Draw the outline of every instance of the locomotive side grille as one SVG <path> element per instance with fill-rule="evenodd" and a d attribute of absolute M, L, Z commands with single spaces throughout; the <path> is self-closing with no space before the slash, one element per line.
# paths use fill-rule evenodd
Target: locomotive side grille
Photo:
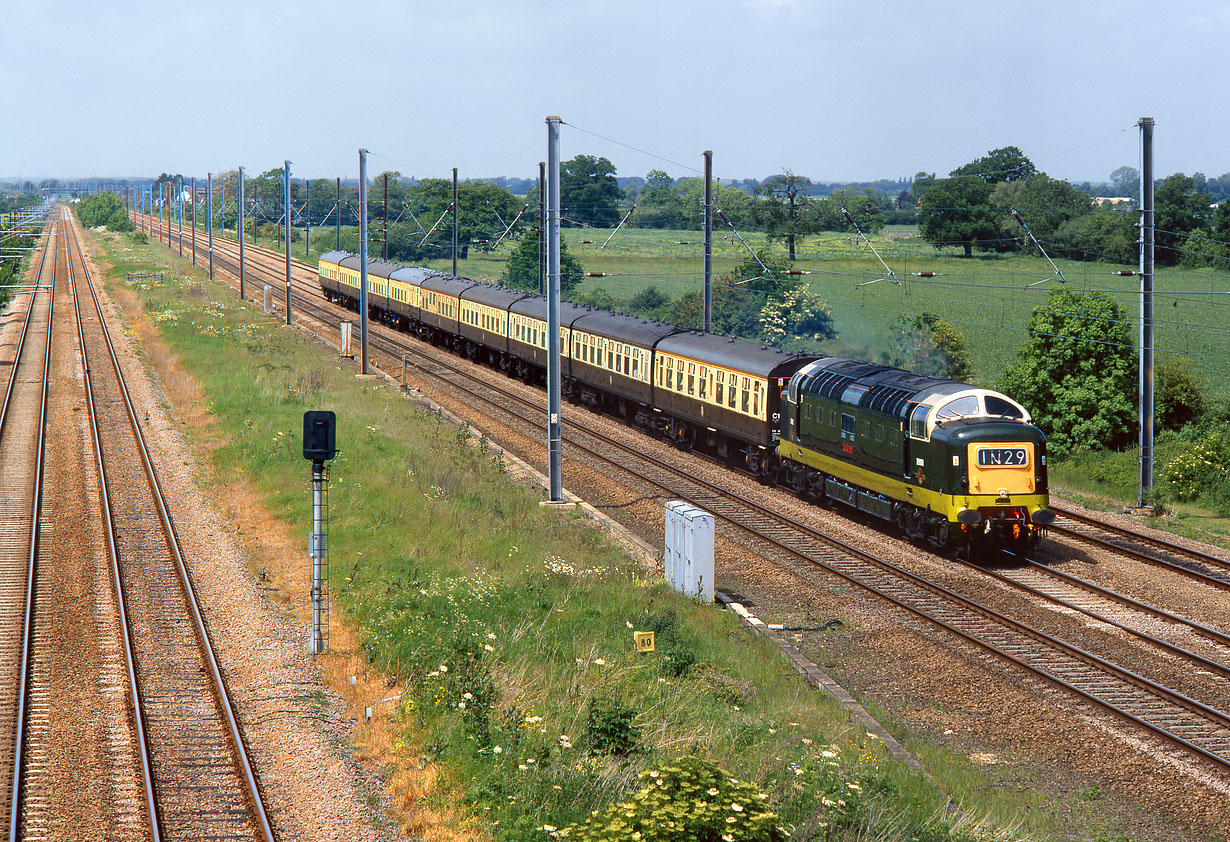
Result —
<path fill-rule="evenodd" d="M 837 372 L 830 371 L 819 376 L 816 380 L 813 392 L 827 398 L 837 398 L 849 384 L 854 382 L 856 378 Z"/>
<path fill-rule="evenodd" d="M 894 416 L 898 414 L 900 410 L 909 400 L 913 392 L 886 385 L 880 384 L 874 386 L 865 393 L 860 401 L 859 406 L 876 412 Z"/>

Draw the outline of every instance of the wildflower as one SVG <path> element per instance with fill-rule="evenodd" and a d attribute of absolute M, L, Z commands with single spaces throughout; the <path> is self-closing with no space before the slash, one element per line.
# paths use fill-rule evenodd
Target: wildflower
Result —
<path fill-rule="evenodd" d="M 868 731 L 866 736 L 870 739 L 874 740 L 878 740 L 879 738 L 876 734 L 869 732 Z"/>
<path fill-rule="evenodd" d="M 861 791 L 861 786 L 856 783 L 851 782 L 846 785 L 851 790 L 857 792 Z"/>
<path fill-rule="evenodd" d="M 489 644 L 484 644 L 484 650 L 489 652 L 493 652 L 494 651 L 494 647 L 493 647 Z"/>
<path fill-rule="evenodd" d="M 526 761 L 527 763 L 532 765 L 536 763 L 536 758 L 534 757 L 528 757 Z"/>
<path fill-rule="evenodd" d="M 557 784 L 552 787 L 555 790 L 562 790 L 562 787 Z"/>
<path fill-rule="evenodd" d="M 743 808 L 742 805 L 736 803 L 732 803 L 731 807 L 732 811 L 737 812 L 742 812 Z"/>
<path fill-rule="evenodd" d="M 626 621 L 626 625 L 629 629 L 633 628 L 633 624 L 629 621 Z"/>
<path fill-rule="evenodd" d="M 553 832 L 557 830 L 557 828 L 553 826 L 548 824 L 544 824 L 542 828 L 545 831 L 549 832 Z"/>
<path fill-rule="evenodd" d="M 837 756 L 836 752 L 826 749 L 820 752 L 820 756 L 827 758 L 836 758 Z"/>
<path fill-rule="evenodd" d="M 526 771 L 528 768 L 526 764 L 519 764 L 517 768 L 521 771 Z"/>
<path fill-rule="evenodd" d="M 467 692 L 463 694 L 463 698 L 467 700 L 469 700 L 473 698 L 473 696 L 471 692 Z"/>
<path fill-rule="evenodd" d="M 458 709 L 463 710 L 467 709 L 466 708 L 466 703 L 464 700 L 460 701 L 459 701 L 457 705 Z"/>
<path fill-rule="evenodd" d="M 491 632 L 490 631 L 487 635 L 487 639 L 493 640 L 497 639 L 497 635 Z"/>
<path fill-rule="evenodd" d="M 735 823 L 737 819 L 736 818 L 735 816 L 729 816 L 725 819 L 727 823 Z"/>
<path fill-rule="evenodd" d="M 707 792 L 710 796 L 714 796 L 718 795 L 719 791 L 716 787 L 712 787 L 707 790 Z"/>
<path fill-rule="evenodd" d="M 734 837 L 730 834 L 723 834 L 722 839 L 726 842 L 733 842 Z"/>
<path fill-rule="evenodd" d="M 606 665 L 605 659 L 599 658 L 593 661 L 594 664 L 602 666 L 602 665 Z"/>
<path fill-rule="evenodd" d="M 802 743 L 805 745 L 811 745 L 814 741 L 808 738 L 802 738 Z"/>
<path fill-rule="evenodd" d="M 438 670 L 442 673 L 447 673 L 449 670 L 447 666 L 448 665 L 439 665 Z"/>
<path fill-rule="evenodd" d="M 565 749 L 572 748 L 572 744 L 568 735 L 559 735 L 558 741 L 561 747 Z"/>
<path fill-rule="evenodd" d="M 502 749 L 501 746 L 497 745 L 492 749 L 492 753 L 497 755 L 502 753 Z"/>

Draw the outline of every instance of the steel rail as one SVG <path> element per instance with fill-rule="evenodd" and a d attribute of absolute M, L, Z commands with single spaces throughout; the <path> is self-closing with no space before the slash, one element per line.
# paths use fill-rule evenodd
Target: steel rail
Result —
<path fill-rule="evenodd" d="M 803 524 L 708 481 L 687 473 L 632 446 L 603 435 L 576 422 L 565 422 L 574 430 L 587 434 L 700 485 L 715 494 L 733 500 L 755 512 L 866 562 L 1047 646 L 1051 647 L 1144 691 L 1224 727 L 1230 727 L 1230 716 L 1081 648 L 1011 618 L 951 590 Z M 991 643 L 951 625 L 906 600 L 901 599 L 732 518 L 715 512 L 722 520 L 814 565 L 819 566 L 859 587 L 1049 682 L 1206 760 L 1230 770 L 1230 759 L 1207 749 L 1024 660 Z M 407 343 L 372 333 L 372 342 L 377 348 L 396 357 L 399 350 L 407 350 L 456 375 L 475 380 L 501 397 L 503 401 L 475 395 L 502 411 L 509 412 L 507 399 L 539 411 L 541 407 L 513 392 L 478 378 L 449 362 L 429 357 Z M 316 319 L 333 326 L 342 320 L 320 304 L 298 297 L 301 308 L 313 313 Z M 673 495 L 676 490 L 644 475 L 637 475 Z M 622 469 L 628 469 L 601 453 L 588 449 L 590 453 Z"/>
<path fill-rule="evenodd" d="M 101 329 L 117 379 L 141 458 L 152 492 L 152 496 L 168 538 L 168 545 L 172 552 L 180 583 L 190 610 L 196 632 L 232 745 L 259 834 L 265 842 L 275 842 L 272 827 L 263 803 L 259 786 L 220 667 L 212 646 L 195 590 L 191 582 L 178 536 L 173 523 L 120 366 L 91 276 L 83 261 L 84 275 L 94 303 Z M 75 241 L 75 229 L 69 229 Z"/>
<path fill-rule="evenodd" d="M 1056 506 L 1052 505 L 1052 509 L 1058 514 L 1071 520 L 1126 538 L 1155 546 L 1165 551 L 1190 557 L 1230 572 L 1230 559 L 1217 556 L 1196 548 L 1190 547 L 1155 536 L 1149 535 L 1078 512 L 1062 505 Z M 1069 529 L 1064 533 L 1117 549 L 1137 552 L 1113 543 Z"/>
<path fill-rule="evenodd" d="M 152 765 L 146 731 L 145 718 L 134 653 L 132 634 L 129 623 L 125 591 L 121 578 L 119 555 L 116 539 L 117 528 L 111 506 L 110 492 L 104 460 L 87 346 L 85 338 L 77 287 L 70 258 L 68 265 L 68 273 L 72 291 L 78 338 L 80 344 L 84 385 L 99 478 L 107 547 L 116 598 L 127 671 L 133 724 L 137 734 L 138 755 L 146 798 L 146 810 L 153 842 L 161 842 L 162 828 L 153 781 Z"/>
<path fill-rule="evenodd" d="M 0 409 L 0 442 L 3 442 L 3 432 L 11 401 L 11 397 L 16 381 L 16 375 L 25 344 L 29 325 L 34 308 L 34 294 L 32 294 L 23 322 L 23 327 L 17 345 L 2 405 Z M 46 245 L 40 255 L 38 271 L 35 276 L 36 284 L 42 273 L 47 250 Z"/>
<path fill-rule="evenodd" d="M 54 317 L 55 288 L 58 254 L 52 260 L 52 280 L 50 285 L 48 315 L 38 428 L 38 442 L 36 448 L 33 490 L 31 536 L 27 567 L 27 582 L 23 623 L 17 705 L 16 729 L 9 823 L 9 842 L 17 842 L 20 836 L 21 790 L 25 726 L 27 712 L 34 615 L 35 583 L 40 532 L 39 524 L 42 506 L 42 486 L 45 450 L 46 417 L 48 398 Z M 53 222 L 48 239 L 48 249 L 55 247 L 58 252 L 59 242 L 52 244 L 56 226 Z M 33 296 L 30 305 L 34 306 Z"/>

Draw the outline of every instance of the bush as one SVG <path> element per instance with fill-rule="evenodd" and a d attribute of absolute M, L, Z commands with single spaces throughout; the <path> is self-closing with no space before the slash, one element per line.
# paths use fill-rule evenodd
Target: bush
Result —
<path fill-rule="evenodd" d="M 752 785 L 733 778 L 720 767 L 693 756 L 684 756 L 672 766 L 642 772 L 638 777 L 643 786 L 629 801 L 614 805 L 580 825 L 559 831 L 557 835 L 587 842 L 615 842 L 622 840 L 647 842 L 784 842 L 790 835 L 767 804 L 767 796 Z"/>
<path fill-rule="evenodd" d="M 1184 426 L 1200 419 L 1206 408 L 1205 382 L 1202 376 L 1178 361 L 1166 360 L 1155 365 L 1156 418 L 1160 429 L 1179 430 Z"/>
<path fill-rule="evenodd" d="M 1207 494 L 1210 498 L 1218 499 L 1230 480 L 1230 470 L 1227 466 L 1230 459 L 1230 440 L 1223 431 L 1217 430 L 1206 434 L 1196 443 L 1171 460 L 1163 470 L 1163 477 L 1169 491 L 1176 500 L 1191 501 Z"/>
<path fill-rule="evenodd" d="M 626 756 L 636 748 L 639 729 L 632 723 L 638 711 L 625 705 L 617 698 L 612 699 L 591 699 L 587 720 L 586 732 L 590 753 L 596 755 L 607 755 Z"/>

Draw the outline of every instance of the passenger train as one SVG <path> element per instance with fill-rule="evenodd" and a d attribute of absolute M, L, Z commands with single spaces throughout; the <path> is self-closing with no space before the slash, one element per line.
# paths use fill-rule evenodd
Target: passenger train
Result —
<path fill-rule="evenodd" d="M 916 374 L 869 362 L 796 353 L 736 339 L 562 302 L 560 306 L 562 393 L 567 399 L 624 419 L 687 450 L 697 447 L 737 464 L 765 482 L 780 483 L 823 505 L 833 501 L 892 523 L 913 539 L 936 547 L 962 550 L 1033 547 L 1055 517 L 1048 507 L 1045 438 L 1023 407 L 1003 394 L 946 379 Z M 368 306 L 372 317 L 529 382 L 544 382 L 547 364 L 547 300 L 543 297 L 420 268 L 368 260 Z M 358 309 L 360 269 L 358 256 L 334 250 L 319 259 L 319 282 L 327 299 Z"/>

